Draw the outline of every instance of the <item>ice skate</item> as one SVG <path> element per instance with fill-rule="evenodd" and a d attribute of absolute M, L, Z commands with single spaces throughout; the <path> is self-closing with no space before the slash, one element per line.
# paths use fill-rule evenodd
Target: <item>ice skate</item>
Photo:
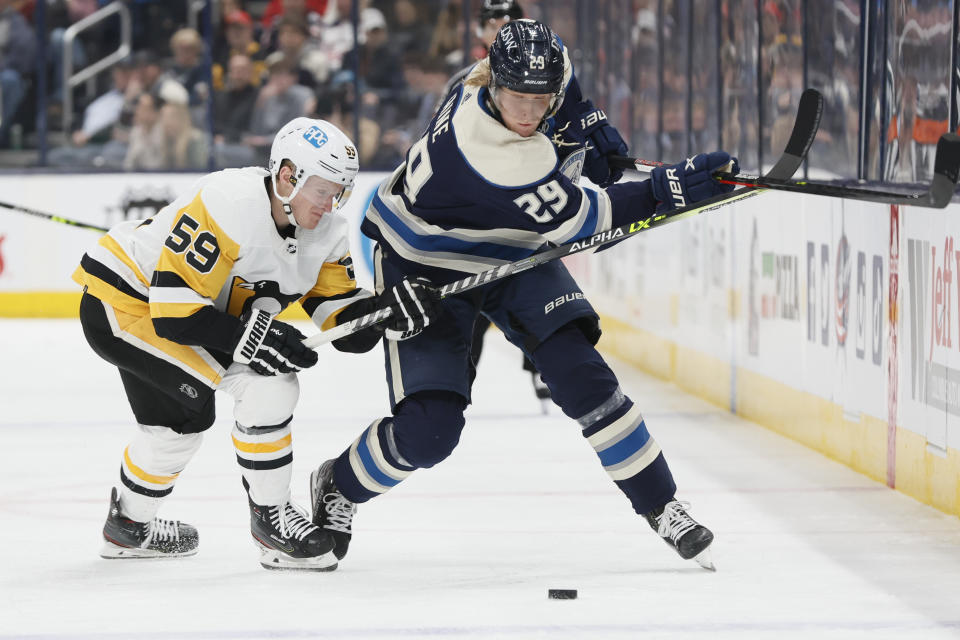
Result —
<path fill-rule="evenodd" d="M 709 547 L 714 539 L 711 531 L 691 518 L 686 512 L 690 507 L 689 503 L 672 500 L 665 505 L 662 510 L 652 511 L 644 515 L 651 527 L 669 545 L 675 549 L 683 559 L 693 559 L 702 567 L 711 571 L 715 571 Z"/>
<path fill-rule="evenodd" d="M 310 522 L 304 512 L 289 499 L 278 505 L 258 505 L 248 498 L 251 518 L 251 533 L 256 544 L 261 552 L 260 562 L 263 567 L 269 569 L 331 571 L 337 568 L 337 559 L 332 552 L 334 543 L 331 536 Z"/>
<path fill-rule="evenodd" d="M 335 542 L 334 552 L 338 560 L 343 559 L 347 552 L 352 535 L 352 520 L 357 510 L 357 505 L 348 500 L 340 493 L 333 480 L 333 470 L 334 460 L 328 460 L 311 473 L 310 485 L 313 523 L 331 534 Z"/>
<path fill-rule="evenodd" d="M 103 529 L 104 545 L 100 553 L 101 557 L 108 559 L 157 558 L 188 556 L 196 554 L 199 540 L 197 530 L 192 526 L 184 523 L 156 518 L 148 522 L 136 522 L 124 516 L 120 509 L 117 489 L 113 488 L 111 492 L 109 513 Z"/>

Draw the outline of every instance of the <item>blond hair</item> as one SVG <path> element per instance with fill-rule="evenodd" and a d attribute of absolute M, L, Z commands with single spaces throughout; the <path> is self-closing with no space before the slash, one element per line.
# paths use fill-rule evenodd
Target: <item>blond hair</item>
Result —
<path fill-rule="evenodd" d="M 490 85 L 492 80 L 492 74 L 488 57 L 484 58 L 477 63 L 464 81 L 464 86 L 481 87 L 486 87 Z"/>

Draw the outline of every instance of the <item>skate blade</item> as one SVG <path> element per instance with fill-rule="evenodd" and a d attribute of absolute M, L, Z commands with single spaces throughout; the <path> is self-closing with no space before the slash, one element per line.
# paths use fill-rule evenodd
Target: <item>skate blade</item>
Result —
<path fill-rule="evenodd" d="M 692 558 L 698 563 L 700 567 L 712 572 L 716 572 L 716 568 L 712 560 L 712 554 L 709 547 L 708 547 Z"/>
<path fill-rule="evenodd" d="M 327 572 L 335 570 L 338 566 L 338 560 L 332 551 L 312 558 L 294 558 L 278 550 L 266 547 L 259 543 L 255 542 L 261 553 L 260 563 L 265 569 L 274 570 L 289 570 L 322 571 Z"/>
<path fill-rule="evenodd" d="M 100 557 L 106 559 L 164 559 L 196 555 L 198 548 L 187 551 L 181 552 L 163 552 L 155 550 L 129 547 L 124 547 L 106 541 L 100 551 Z"/>
<path fill-rule="evenodd" d="M 550 407 L 552 404 L 552 399 L 541 399 L 541 411 L 543 415 L 549 415 L 550 411 Z"/>

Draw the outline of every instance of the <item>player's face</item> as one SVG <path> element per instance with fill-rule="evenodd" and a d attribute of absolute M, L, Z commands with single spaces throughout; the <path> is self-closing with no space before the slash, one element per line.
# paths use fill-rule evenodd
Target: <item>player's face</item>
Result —
<path fill-rule="evenodd" d="M 312 229 L 316 227 L 323 215 L 330 212 L 343 191 L 343 186 L 318 176 L 311 176 L 291 201 L 291 205 L 298 225 L 307 229 Z"/>
<path fill-rule="evenodd" d="M 523 93 L 500 87 L 496 92 L 496 102 L 505 126 L 514 132 L 524 137 L 533 135 L 550 106 L 553 94 L 539 94 Z"/>

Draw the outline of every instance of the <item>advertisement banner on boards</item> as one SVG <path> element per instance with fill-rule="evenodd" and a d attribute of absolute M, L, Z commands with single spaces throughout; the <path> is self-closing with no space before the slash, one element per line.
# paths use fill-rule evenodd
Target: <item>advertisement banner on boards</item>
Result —
<path fill-rule="evenodd" d="M 902 312 L 900 316 L 900 384 L 899 405 L 901 424 L 913 430 L 921 429 L 931 450 L 945 452 L 947 447 L 960 448 L 960 224 L 942 213 L 910 208 L 906 208 L 902 216 L 900 255 L 900 280 Z"/>

